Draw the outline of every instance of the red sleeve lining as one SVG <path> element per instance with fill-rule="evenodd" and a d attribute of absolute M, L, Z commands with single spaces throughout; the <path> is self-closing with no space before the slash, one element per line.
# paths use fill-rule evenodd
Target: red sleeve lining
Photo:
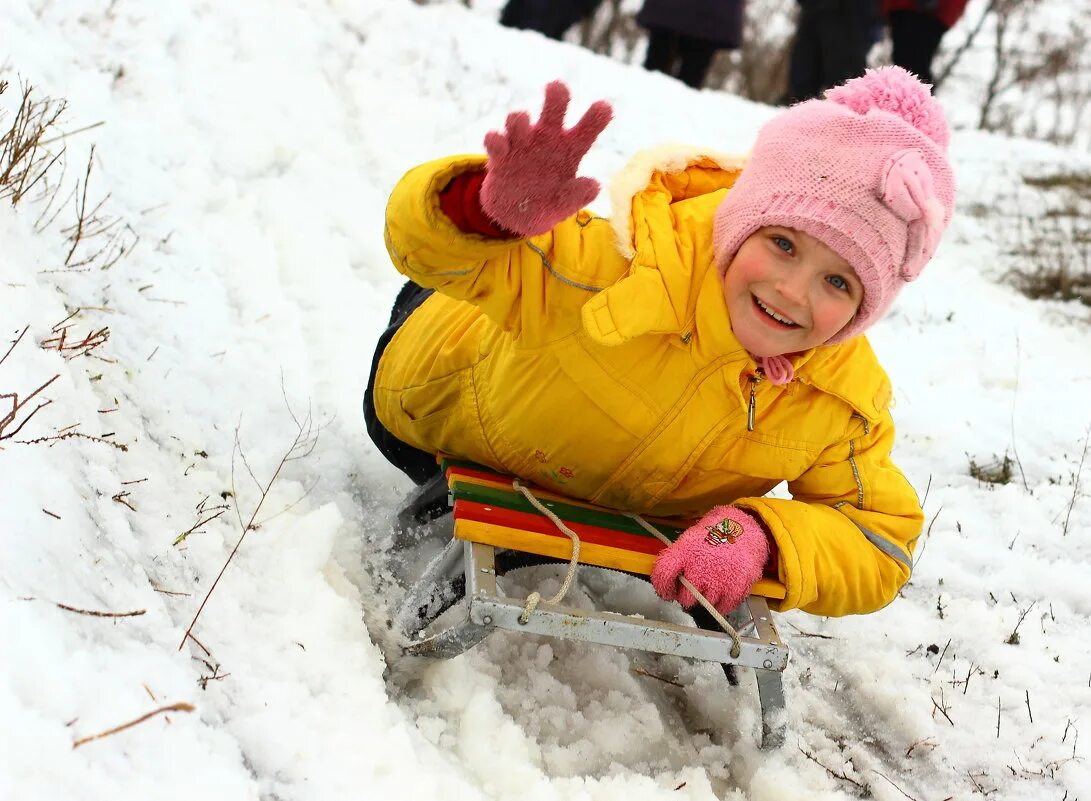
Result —
<path fill-rule="evenodd" d="M 439 200 L 441 209 L 457 228 L 464 233 L 476 234 L 497 239 L 507 239 L 515 236 L 491 220 L 480 205 L 480 190 L 486 174 L 482 171 L 475 171 L 460 174 L 454 177 L 440 193 Z"/>

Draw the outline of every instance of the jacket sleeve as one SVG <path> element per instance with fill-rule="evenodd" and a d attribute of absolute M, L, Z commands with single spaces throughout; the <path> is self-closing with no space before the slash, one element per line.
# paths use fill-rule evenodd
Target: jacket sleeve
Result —
<path fill-rule="evenodd" d="M 888 604 L 911 575 L 913 551 L 923 526 L 923 514 L 914 489 L 890 459 L 895 427 L 888 411 L 877 423 L 869 423 L 854 415 L 849 436 L 826 449 L 815 464 L 789 485 L 793 500 L 762 498 L 742 499 L 735 504 L 759 514 L 770 530 L 779 550 L 779 577 L 787 592 L 785 600 L 770 605 L 782 611 L 796 607 L 813 614 L 835 616 L 872 612 Z"/>
<path fill-rule="evenodd" d="M 541 344 L 571 333 L 580 325 L 579 309 L 594 294 L 627 273 L 629 262 L 617 251 L 609 222 L 584 211 L 558 224 L 552 231 L 527 239 L 497 239 L 461 231 L 441 210 L 439 194 L 457 174 L 484 168 L 484 156 L 458 156 L 425 163 L 408 172 L 392 191 L 386 211 L 385 243 L 395 268 L 416 283 L 478 306 L 493 322 L 527 345 Z"/>

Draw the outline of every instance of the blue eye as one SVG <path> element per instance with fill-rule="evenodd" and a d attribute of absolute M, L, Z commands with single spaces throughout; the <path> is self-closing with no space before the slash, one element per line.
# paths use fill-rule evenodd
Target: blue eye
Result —
<path fill-rule="evenodd" d="M 827 280 L 837 289 L 843 291 L 849 291 L 850 286 L 846 279 L 839 275 L 832 275 Z"/>
<path fill-rule="evenodd" d="M 793 250 L 793 245 L 791 241 L 781 236 L 773 236 L 772 240 L 777 247 L 786 253 L 791 253 Z"/>

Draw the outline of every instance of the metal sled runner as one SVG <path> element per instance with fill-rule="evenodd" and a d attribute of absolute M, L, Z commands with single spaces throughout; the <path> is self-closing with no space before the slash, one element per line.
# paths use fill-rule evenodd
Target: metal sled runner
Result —
<path fill-rule="evenodd" d="M 675 521 L 656 519 L 644 521 L 539 489 L 519 493 L 511 478 L 475 464 L 445 460 L 442 474 L 417 492 L 398 516 L 402 532 L 449 514 L 452 538 L 407 591 L 395 622 L 408 639 L 407 654 L 449 659 L 473 647 L 497 628 L 722 663 L 730 679 L 736 666 L 754 669 L 762 712 L 762 748 L 780 746 L 784 737 L 782 672 L 788 663 L 788 649 L 779 636 L 765 598 L 783 598 L 785 588 L 773 580 L 761 579 L 749 598 L 727 617 L 737 633 L 690 627 L 611 612 L 579 609 L 548 601 L 528 604 L 527 599 L 505 597 L 496 579 L 517 568 L 569 560 L 574 544 L 557 526 L 569 527 L 579 538 L 578 563 L 617 570 L 645 577 L 649 574 L 665 538 L 672 541 L 685 529 Z M 437 619 L 465 598 L 465 614 Z"/>

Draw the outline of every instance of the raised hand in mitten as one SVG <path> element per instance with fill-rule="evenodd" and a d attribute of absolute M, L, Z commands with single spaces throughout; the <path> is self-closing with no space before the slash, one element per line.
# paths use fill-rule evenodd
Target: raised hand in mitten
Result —
<path fill-rule="evenodd" d="M 531 236 L 546 232 L 559 222 L 573 215 L 593 199 L 599 191 L 599 183 L 591 178 L 575 176 L 580 161 L 612 118 L 612 108 L 604 101 L 596 101 L 573 128 L 564 130 L 563 123 L 570 96 L 567 86 L 560 80 L 547 85 L 544 105 L 538 122 L 532 126 L 527 112 L 514 112 L 507 117 L 505 132 L 488 132 L 484 142 L 489 157 L 480 196 L 482 208 L 490 218 L 507 230 L 522 236 Z"/>
<path fill-rule="evenodd" d="M 736 507 L 720 506 L 714 508 L 659 555 L 651 575 L 651 581 L 657 593 L 666 600 L 676 600 L 687 609 L 697 601 L 678 579 L 683 576 L 722 613 L 726 614 L 735 608 L 748 596 L 753 585 L 762 575 L 764 566 L 769 556 L 769 542 L 761 525 L 755 517 Z"/>

